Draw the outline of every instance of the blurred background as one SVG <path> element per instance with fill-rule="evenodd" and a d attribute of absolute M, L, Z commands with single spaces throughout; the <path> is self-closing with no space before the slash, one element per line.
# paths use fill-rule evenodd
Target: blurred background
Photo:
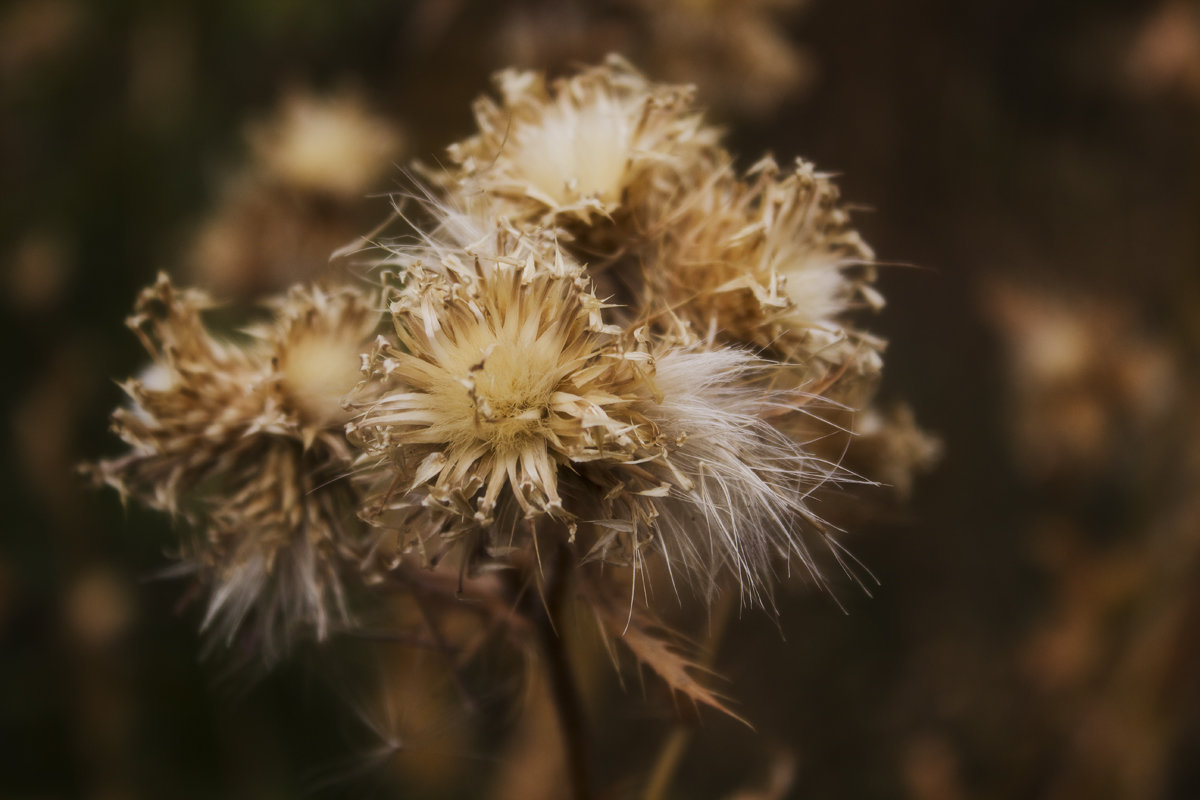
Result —
<path fill-rule="evenodd" d="M 2 404 L 4 528 L 0 541 L 0 796 L 18 798 L 563 797 L 541 742 L 555 735 L 514 677 L 475 716 L 423 711 L 413 664 L 385 655 L 374 672 L 399 700 L 385 711 L 357 677 L 329 681 L 309 653 L 249 686 L 199 656 L 199 611 L 180 582 L 156 580 L 172 540 L 165 520 L 87 486 L 75 465 L 119 450 L 106 418 L 122 397 L 113 379 L 137 372 L 145 356 L 122 320 L 159 269 L 240 304 L 322 269 L 330 252 L 383 221 L 402 164 L 439 159 L 446 144 L 472 131 L 470 104 L 500 66 L 521 65 L 558 71 L 620 51 L 654 79 L 692 83 L 746 167 L 765 150 L 835 172 L 864 236 L 880 256 L 887 308 L 865 326 L 889 339 L 882 399 L 907 403 L 945 446 L 939 466 L 913 483 L 906 502 L 883 490 L 857 500 L 848 546 L 882 582 L 870 598 L 847 583 L 832 598 L 799 588 L 782 593 L 779 622 L 757 612 L 735 619 L 714 657 L 722 690 L 756 730 L 702 711 L 669 797 L 1024 798 L 1188 798 L 1200 796 L 1200 3 L 1177 0 L 954 2 L 950 0 L 611 0 L 584 2 L 181 0 L 10 0 L 0 8 L 0 273 L 7 372 Z M 671 723 L 671 700 L 602 669 L 591 679 L 595 771 L 604 797 L 637 797 Z M 499 658 L 478 668 L 494 682 L 511 665 Z"/>

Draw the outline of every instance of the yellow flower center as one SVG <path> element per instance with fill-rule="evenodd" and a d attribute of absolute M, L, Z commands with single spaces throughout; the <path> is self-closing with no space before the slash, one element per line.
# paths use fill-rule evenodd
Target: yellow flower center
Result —
<path fill-rule="evenodd" d="M 483 359 L 481 368 L 473 372 L 475 423 L 475 436 L 496 446 L 517 445 L 540 429 L 558 379 L 554 369 L 556 358 L 546 359 L 546 353 L 539 353 L 535 342 L 534 347 L 526 349 L 510 343 L 497 343 Z"/>

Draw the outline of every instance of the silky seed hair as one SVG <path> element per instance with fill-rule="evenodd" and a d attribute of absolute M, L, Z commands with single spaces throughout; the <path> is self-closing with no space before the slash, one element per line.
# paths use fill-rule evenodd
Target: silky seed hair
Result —
<path fill-rule="evenodd" d="M 769 605 L 776 576 L 795 562 L 799 572 L 820 582 L 820 570 L 809 543 L 823 539 L 827 528 L 813 508 L 812 495 L 827 484 L 844 482 L 852 478 L 834 461 L 828 461 L 806 450 L 807 442 L 789 437 L 777 427 L 781 418 L 819 414 L 824 401 L 799 391 L 775 388 L 771 379 L 776 366 L 744 350 L 725 347 L 710 349 L 670 349 L 655 360 L 655 383 L 661 400 L 647 405 L 646 413 L 669 445 L 663 460 L 651 468 L 671 490 L 646 499 L 654 508 L 654 536 L 671 576 L 680 574 L 709 601 L 717 594 L 723 574 L 732 575 L 744 601 L 754 605 Z"/>

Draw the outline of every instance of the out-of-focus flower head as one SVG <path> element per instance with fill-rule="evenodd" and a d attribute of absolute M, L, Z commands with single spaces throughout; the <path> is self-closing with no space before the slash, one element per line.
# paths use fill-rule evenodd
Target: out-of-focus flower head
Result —
<path fill-rule="evenodd" d="M 700 89 L 703 101 L 730 112 L 761 117 L 804 90 L 814 77 L 813 65 L 805 53 L 788 34 L 786 19 L 804 0 L 620 0 L 637 11 L 652 43 L 645 68 L 664 79 L 693 81 Z"/>
<path fill-rule="evenodd" d="M 1009 389 L 1009 417 L 1015 454 L 1025 475 L 1040 481 L 1057 480 L 1075 484 L 1111 469 L 1131 474 L 1145 458 L 1146 443 L 1157 440 L 1149 432 L 1164 424 L 1181 391 L 1176 353 L 1169 345 L 1152 337 L 1138 321 L 1130 305 L 1117 300 L 1088 297 L 1067 298 L 1051 290 L 1001 283 L 989 286 L 985 301 L 1006 349 Z"/>
<path fill-rule="evenodd" d="M 154 361 L 142 374 L 122 385 L 132 402 L 113 413 L 113 429 L 131 447 L 127 454 L 96 464 L 94 474 L 119 492 L 182 519 L 193 535 L 185 538 L 179 554 L 210 586 L 204 626 L 226 643 L 245 628 L 254 637 L 268 661 L 300 635 L 326 636 L 334 624 L 348 617 L 337 561 L 341 550 L 352 536 L 356 494 L 345 477 L 353 456 L 339 428 L 340 400 L 359 383 L 360 354 L 381 317 L 376 305 L 354 291 L 298 287 L 278 303 L 274 323 L 253 331 L 247 342 L 224 341 L 208 330 L 201 313 L 212 305 L 203 292 L 176 289 L 164 275 L 143 293 L 129 322 Z"/>
<path fill-rule="evenodd" d="M 367 221 L 360 208 L 367 195 L 387 185 L 385 176 L 404 147 L 403 137 L 394 121 L 370 112 L 359 95 L 347 92 L 324 95 L 297 90 L 286 95 L 271 115 L 249 125 L 246 133 L 251 157 L 228 177 L 214 212 L 198 229 L 187 263 L 193 280 L 218 294 L 255 302 L 264 294 L 279 292 L 296 281 L 326 280 L 332 254 L 360 234 Z"/>
<path fill-rule="evenodd" d="M 890 487 L 900 499 L 907 499 L 911 492 L 916 475 L 932 469 L 941 458 L 943 449 L 942 441 L 918 426 L 912 407 L 904 404 L 896 404 L 884 410 L 872 407 L 860 413 L 855 420 L 855 439 L 850 455 L 854 461 L 864 463 L 867 467 L 862 471 Z"/>
<path fill-rule="evenodd" d="M 254 155 L 254 163 L 271 179 L 298 191 L 316 191 L 344 197 L 359 198 L 372 188 L 391 166 L 402 145 L 402 138 L 396 126 L 370 113 L 360 97 L 347 93 L 321 97 L 307 92 L 292 92 L 285 97 L 275 115 L 251 127 L 248 136 Z"/>
<path fill-rule="evenodd" d="M 562 0 L 553 4 L 527 0 L 506 5 L 496 28 L 488 27 L 486 45 L 497 51 L 500 62 L 529 67 L 561 66 L 598 60 L 607 52 L 620 52 L 660 81 L 695 83 L 702 103 L 726 118 L 730 116 L 764 116 L 808 90 L 817 75 L 811 58 L 794 37 L 791 21 L 806 0 Z M 444 15 L 448 7 L 442 4 L 437 7 Z"/>

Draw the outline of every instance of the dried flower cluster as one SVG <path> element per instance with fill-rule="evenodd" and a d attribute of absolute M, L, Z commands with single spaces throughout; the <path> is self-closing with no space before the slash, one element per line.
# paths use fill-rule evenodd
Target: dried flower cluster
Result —
<path fill-rule="evenodd" d="M 565 604 L 579 603 L 676 691 L 723 709 L 720 699 L 689 676 L 690 662 L 661 634 L 653 603 L 695 594 L 709 601 L 730 588 L 747 604 L 770 606 L 777 577 L 794 570 L 822 582 L 813 543 L 826 543 L 838 563 L 844 553 L 815 509 L 815 491 L 858 479 L 839 466 L 853 408 L 866 405 L 881 367 L 882 341 L 855 326 L 854 312 L 880 307 L 870 251 L 855 232 L 830 180 L 804 161 L 784 168 L 767 158 L 743 174 L 694 105 L 689 87 L 655 85 L 616 58 L 553 83 L 534 72 L 505 71 L 497 77 L 501 97 L 476 103 L 477 134 L 449 147 L 450 165 L 397 206 L 406 231 L 370 250 L 375 289 L 299 287 L 274 304 L 274 323 L 224 341 L 200 318 L 208 300 L 162 279 L 141 297 L 132 323 L 155 362 L 141 377 L 124 384 L 132 402 L 113 417 L 131 451 L 94 469 L 124 495 L 180 516 L 194 533 L 181 552 L 210 583 L 208 618 L 227 640 L 243 627 L 260 632 L 269 649 L 302 634 L 324 638 L 336 624 L 351 624 L 345 584 L 403 586 L 426 607 L 449 607 L 456 597 L 474 597 L 474 614 L 512 633 L 560 618 Z"/>
<path fill-rule="evenodd" d="M 374 399 L 360 404 L 347 432 L 382 474 L 369 520 L 396 533 L 399 550 L 438 560 L 463 540 L 474 543 L 469 562 L 495 549 L 537 544 L 537 530 L 556 530 L 584 559 L 640 567 L 650 552 L 661 558 L 673 581 L 682 579 L 710 597 L 732 575 L 746 600 L 768 604 L 773 575 L 790 559 L 819 576 L 805 539 L 826 532 L 809 499 L 823 483 L 848 477 L 810 441 L 829 434 L 821 413 L 865 394 L 879 372 L 881 341 L 851 326 L 849 312 L 882 303 L 872 286 L 871 252 L 854 232 L 829 180 L 802 162 L 786 171 L 765 160 L 742 178 L 682 87 L 653 85 L 619 59 L 606 64 L 549 85 L 540 74 L 508 71 L 497 77 L 502 100 L 481 99 L 475 110 L 481 133 L 449 148 L 453 166 L 436 176 L 441 194 L 423 201 L 431 232 L 390 245 L 386 262 L 397 276 L 385 292 L 395 335 L 367 359 Z"/>

